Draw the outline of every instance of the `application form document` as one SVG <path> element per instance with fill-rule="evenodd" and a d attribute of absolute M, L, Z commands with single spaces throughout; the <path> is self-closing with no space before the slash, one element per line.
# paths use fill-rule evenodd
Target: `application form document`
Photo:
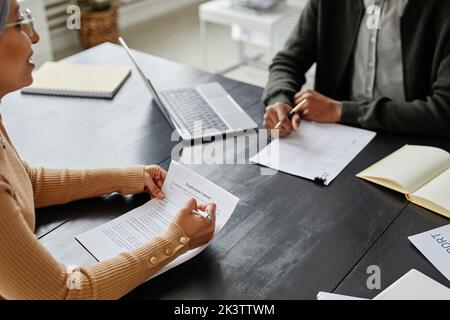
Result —
<path fill-rule="evenodd" d="M 299 129 L 286 138 L 276 139 L 256 155 L 250 159 L 251 162 L 260 164 L 267 167 L 294 175 L 317 181 L 327 185 L 359 154 L 376 135 L 376 133 L 371 131 L 346 126 L 338 124 L 321 124 L 307 121 L 303 121 Z"/>
<path fill-rule="evenodd" d="M 166 196 L 163 200 L 154 198 L 141 206 L 109 222 L 76 236 L 76 238 L 99 262 L 113 257 L 123 252 L 129 251 L 146 244 L 152 239 L 165 233 L 176 215 L 191 197 L 197 198 L 197 203 L 209 203 L 213 202 L 217 205 L 216 214 L 216 226 L 214 236 L 220 231 L 231 216 L 237 204 L 239 199 L 210 181 L 176 162 L 172 161 L 162 189 Z M 207 244 L 201 247 L 191 250 L 177 258 L 154 275 L 154 277 L 192 258 L 206 248 Z"/>

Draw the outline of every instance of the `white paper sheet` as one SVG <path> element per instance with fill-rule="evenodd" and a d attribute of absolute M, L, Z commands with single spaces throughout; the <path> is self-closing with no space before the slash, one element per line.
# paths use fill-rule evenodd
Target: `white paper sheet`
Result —
<path fill-rule="evenodd" d="M 307 121 L 303 121 L 298 131 L 293 133 L 286 138 L 273 140 L 269 145 L 256 155 L 249 160 L 256 163 L 281 171 L 298 176 L 314 180 L 317 178 L 325 179 L 324 184 L 328 185 L 362 150 L 377 134 L 371 131 L 346 126 L 338 124 L 321 124 Z"/>
<path fill-rule="evenodd" d="M 76 236 L 76 238 L 97 260 L 102 261 L 115 256 L 123 252 L 127 252 L 145 244 L 150 240 L 165 233 L 170 223 L 179 211 L 191 197 L 195 197 L 198 203 L 209 203 L 213 202 L 217 205 L 216 214 L 216 227 L 214 237 L 220 231 L 231 216 L 239 200 L 238 198 L 201 176 L 176 162 L 172 161 L 162 189 L 166 195 L 166 199 L 160 200 L 155 198 L 143 205 L 105 224 Z M 187 252 L 170 263 L 153 276 L 154 277 L 190 259 L 202 251 L 207 245 Z"/>
<path fill-rule="evenodd" d="M 317 300 L 369 300 L 367 299 L 351 296 L 338 294 L 325 292 L 319 292 L 317 295 Z"/>
<path fill-rule="evenodd" d="M 407 273 L 384 290 L 372 300 L 450 300 L 450 289 L 416 270 L 412 269 Z"/>
<path fill-rule="evenodd" d="M 409 237 L 408 238 L 433 265 L 450 281 L 450 224 L 444 226 Z"/>

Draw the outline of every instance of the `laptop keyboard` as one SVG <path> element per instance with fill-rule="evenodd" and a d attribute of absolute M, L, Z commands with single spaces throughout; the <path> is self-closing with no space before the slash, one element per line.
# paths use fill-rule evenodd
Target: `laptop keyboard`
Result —
<path fill-rule="evenodd" d="M 186 88 L 184 89 L 179 89 L 161 92 L 161 95 L 168 101 L 180 120 L 192 135 L 194 135 L 194 122 L 198 122 L 200 123 L 195 123 L 197 134 L 205 132 L 207 130 L 224 132 L 229 127 L 226 125 L 195 88 Z"/>

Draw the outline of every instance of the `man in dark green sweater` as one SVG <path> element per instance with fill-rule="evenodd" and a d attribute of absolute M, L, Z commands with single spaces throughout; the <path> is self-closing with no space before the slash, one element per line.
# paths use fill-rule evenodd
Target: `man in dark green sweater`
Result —
<path fill-rule="evenodd" d="M 264 119 L 264 127 L 272 130 L 280 120 L 280 136 L 284 137 L 297 128 L 301 119 L 330 123 L 339 122 L 367 128 L 399 132 L 420 133 L 446 135 L 450 134 L 450 1 L 434 0 L 310 0 L 305 7 L 299 22 L 282 51 L 277 54 L 270 68 L 269 82 L 264 91 L 263 101 L 267 107 Z M 300 90 L 305 82 L 305 73 L 316 62 L 315 90 Z M 304 100 L 302 111 L 290 121 L 287 112 Z"/>

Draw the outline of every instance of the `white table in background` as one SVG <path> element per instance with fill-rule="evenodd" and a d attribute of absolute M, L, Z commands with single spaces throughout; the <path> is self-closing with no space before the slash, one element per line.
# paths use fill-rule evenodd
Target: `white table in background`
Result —
<path fill-rule="evenodd" d="M 238 40 L 239 50 L 239 63 L 227 70 L 235 68 L 247 63 L 251 59 L 245 58 L 244 43 L 251 43 L 274 50 L 281 49 L 298 20 L 302 10 L 305 1 L 301 0 L 294 4 L 290 3 L 278 5 L 274 9 L 267 11 L 259 11 L 234 5 L 228 0 L 213 0 L 205 3 L 199 6 L 200 31 L 202 40 L 203 60 L 203 66 L 207 69 L 207 24 L 210 23 L 226 26 L 234 28 L 233 37 Z"/>

